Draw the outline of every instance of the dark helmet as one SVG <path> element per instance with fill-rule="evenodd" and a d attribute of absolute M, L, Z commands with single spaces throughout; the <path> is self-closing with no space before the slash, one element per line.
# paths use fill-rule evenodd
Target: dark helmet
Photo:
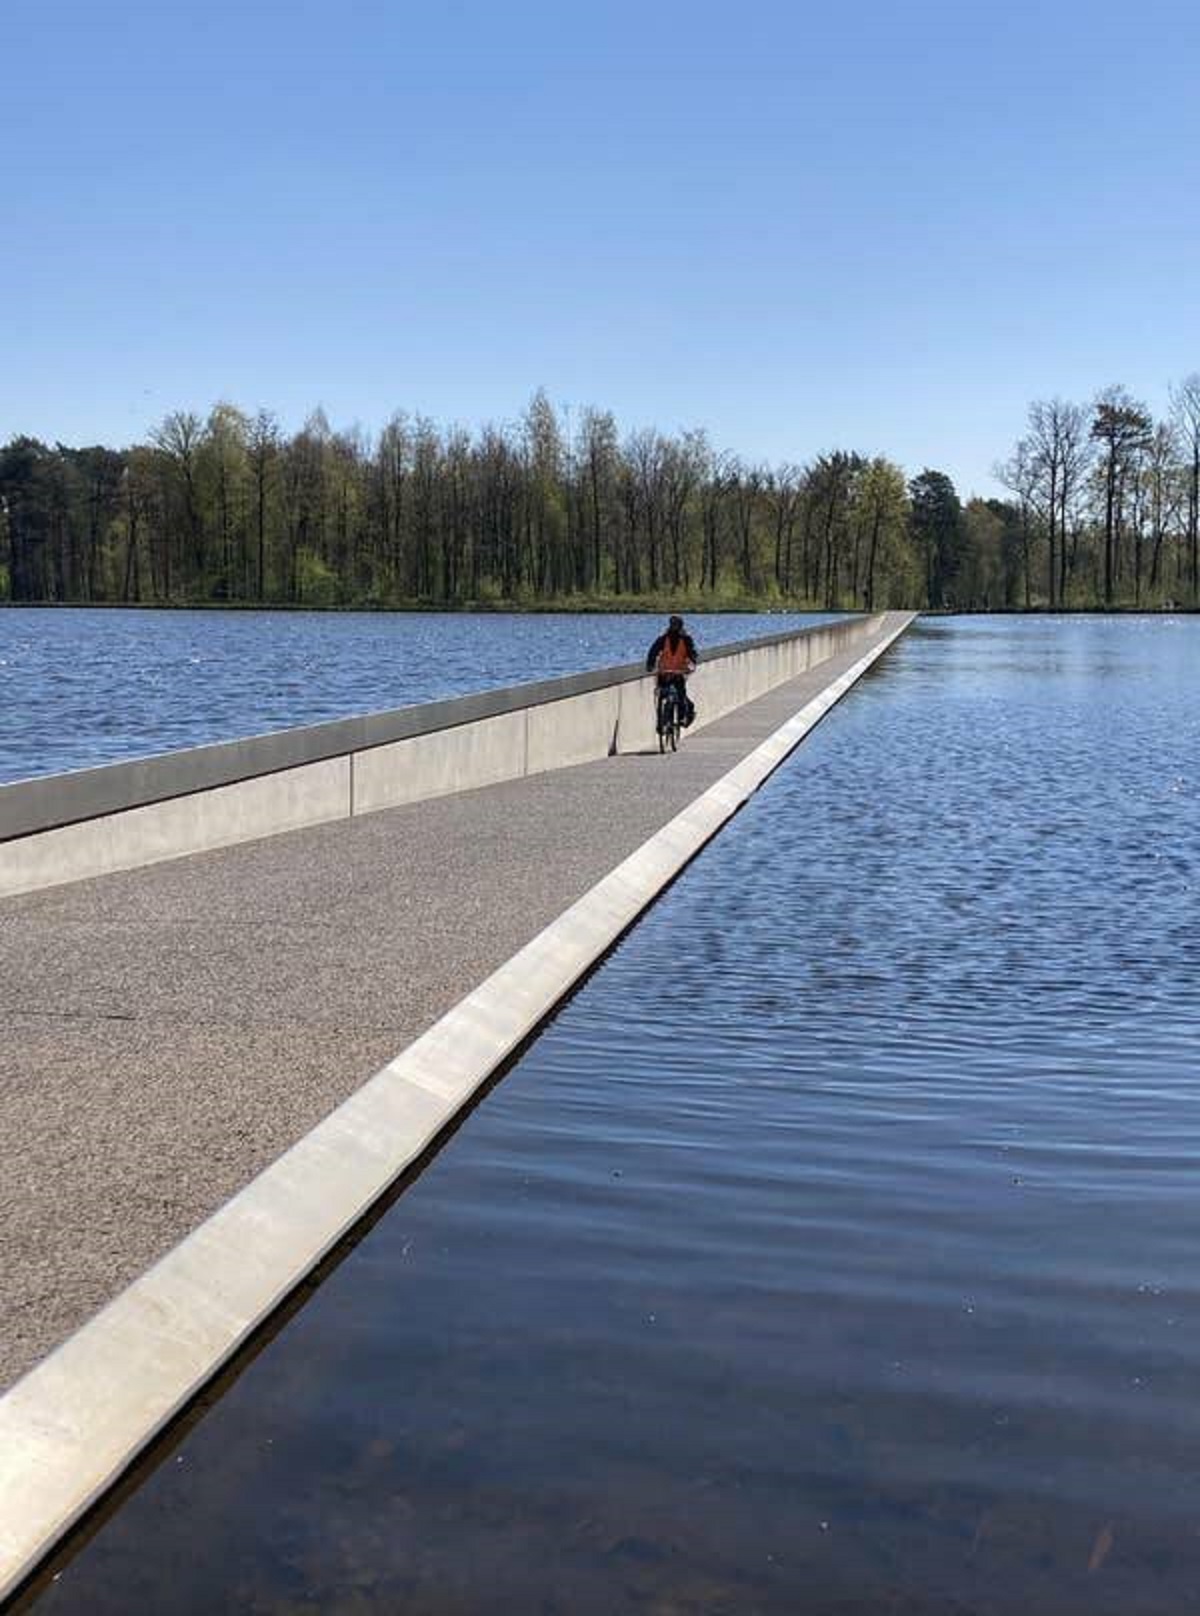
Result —
<path fill-rule="evenodd" d="M 683 630 L 683 618 L 677 615 L 671 615 L 669 619 L 669 629 L 676 632 Z"/>

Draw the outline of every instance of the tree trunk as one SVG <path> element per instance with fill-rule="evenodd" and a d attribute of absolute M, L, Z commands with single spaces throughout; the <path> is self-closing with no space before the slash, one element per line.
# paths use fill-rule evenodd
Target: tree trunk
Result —
<path fill-rule="evenodd" d="M 866 583 L 864 595 L 866 611 L 874 610 L 875 575 L 878 542 L 882 519 L 882 508 L 876 504 L 873 520 L 867 564 Z"/>

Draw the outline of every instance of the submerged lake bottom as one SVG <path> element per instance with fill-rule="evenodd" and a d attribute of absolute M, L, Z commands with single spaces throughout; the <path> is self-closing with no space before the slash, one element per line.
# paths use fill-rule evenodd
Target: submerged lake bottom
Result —
<path fill-rule="evenodd" d="M 928 1613 L 933 1616 L 1188 1612 L 1200 1602 L 1200 1373 L 1198 959 L 1197 623 L 1091 618 L 918 623 L 872 670 L 612 954 L 364 1239 L 139 1488 L 30 1601 L 40 1612 L 467 1613 Z"/>

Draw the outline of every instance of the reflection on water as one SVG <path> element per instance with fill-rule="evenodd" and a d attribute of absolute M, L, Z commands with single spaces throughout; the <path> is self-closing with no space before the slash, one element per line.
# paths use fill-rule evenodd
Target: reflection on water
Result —
<path fill-rule="evenodd" d="M 650 614 L 413 614 L 16 608 L 0 612 L 0 782 L 87 766 L 639 660 L 663 623 Z M 830 614 L 794 613 L 713 613 L 690 620 L 701 648 L 803 626 Z"/>
<path fill-rule="evenodd" d="M 1200 1584 L 1200 1352 L 1196 887 L 1199 876 L 1195 624 L 1090 621 L 921 625 L 891 652 L 644 920 L 408 1192 L 216 1408 L 38 1602 L 38 1612 L 471 1613 L 931 1613 L 935 1616 L 1189 1612 Z"/>

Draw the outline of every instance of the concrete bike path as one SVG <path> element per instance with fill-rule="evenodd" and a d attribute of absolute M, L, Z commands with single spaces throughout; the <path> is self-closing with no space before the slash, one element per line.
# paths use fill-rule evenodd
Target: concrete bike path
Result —
<path fill-rule="evenodd" d="M 0 1387 L 6 1386 L 226 1200 L 826 686 L 894 630 L 894 625 L 692 736 L 675 757 L 623 756 L 0 902 L 0 1267 L 5 1279 L 0 1317 Z"/>

